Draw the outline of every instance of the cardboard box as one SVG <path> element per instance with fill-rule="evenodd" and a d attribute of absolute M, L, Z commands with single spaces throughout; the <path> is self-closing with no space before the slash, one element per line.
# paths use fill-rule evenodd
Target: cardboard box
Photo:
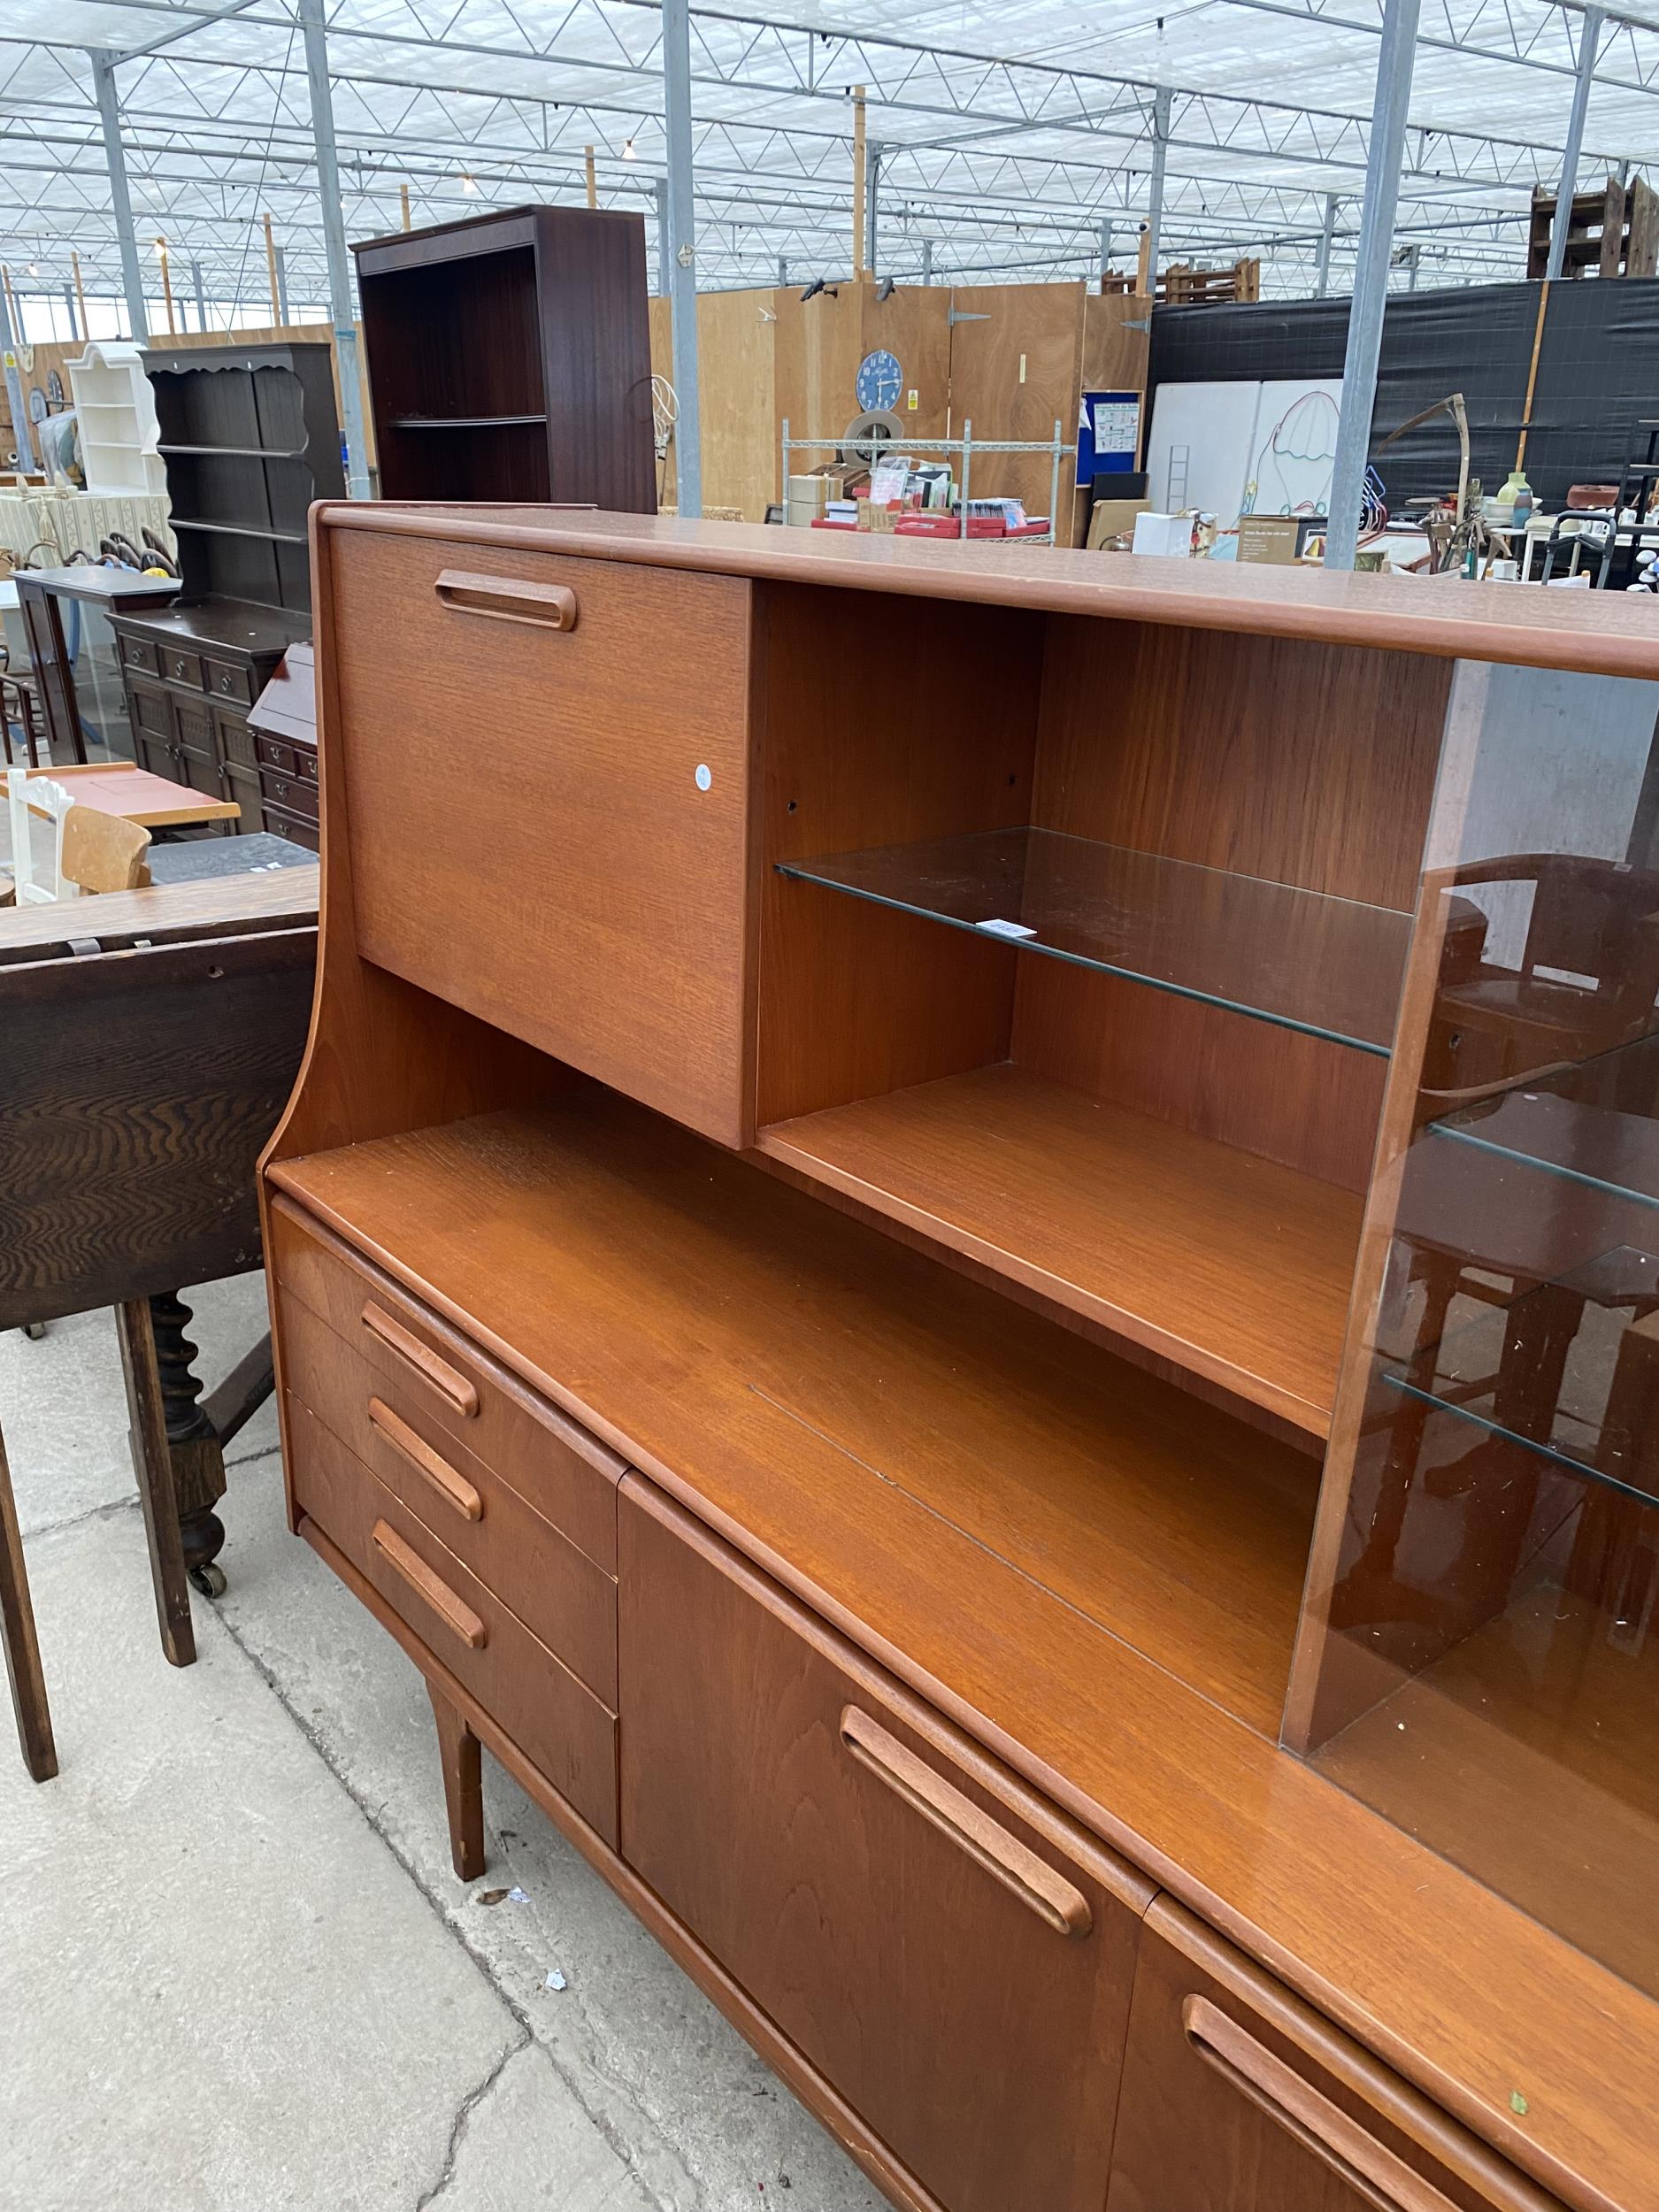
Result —
<path fill-rule="evenodd" d="M 1126 499 L 1096 499 L 1091 511 L 1087 543 L 1088 549 L 1098 549 L 1119 535 L 1133 535 L 1138 516 L 1149 511 L 1149 503 L 1146 498 Z"/>
<path fill-rule="evenodd" d="M 1191 514 L 1175 515 L 1143 511 L 1135 518 L 1133 550 L 1137 554 L 1191 557 L 1194 519 Z"/>
<path fill-rule="evenodd" d="M 1287 565 L 1295 564 L 1302 556 L 1306 538 L 1311 530 L 1325 531 L 1324 518 L 1305 516 L 1244 515 L 1239 519 L 1238 556 L 1239 562 Z"/>

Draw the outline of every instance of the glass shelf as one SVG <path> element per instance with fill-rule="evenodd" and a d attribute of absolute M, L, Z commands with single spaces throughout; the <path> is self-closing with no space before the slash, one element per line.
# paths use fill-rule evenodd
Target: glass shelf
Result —
<path fill-rule="evenodd" d="M 1381 1056 L 1389 1051 L 1412 921 L 1401 911 L 1028 826 L 777 864 L 785 877 L 820 886 Z"/>
<path fill-rule="evenodd" d="M 1382 1363 L 1382 1379 L 1388 1386 L 1569 1471 L 1647 1504 L 1659 1505 L 1659 1477 L 1642 1467 L 1643 1451 L 1659 1407 L 1659 1384 L 1647 1387 L 1647 1357 L 1636 1370 L 1626 1363 L 1624 1340 L 1632 1321 L 1659 1314 L 1659 1256 L 1627 1245 L 1614 1248 L 1582 1268 L 1448 1330 L 1438 1344 Z M 1650 1358 L 1659 1379 L 1659 1342 Z M 1563 1361 L 1558 1349 L 1563 1335 L 1569 1339 Z"/>
<path fill-rule="evenodd" d="M 1615 1198 L 1659 1208 L 1659 1033 L 1637 1040 L 1430 1124 L 1431 1133 Z"/>

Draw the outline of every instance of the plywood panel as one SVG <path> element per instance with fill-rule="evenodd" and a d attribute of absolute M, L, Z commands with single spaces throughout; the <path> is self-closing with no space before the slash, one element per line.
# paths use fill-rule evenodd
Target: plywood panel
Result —
<path fill-rule="evenodd" d="M 951 371 L 953 435 L 969 420 L 977 437 L 1002 440 L 1049 440 L 1057 418 L 1068 443 L 1074 434 L 1082 357 L 1085 289 L 1082 283 L 962 288 L 952 295 L 957 314 L 986 317 L 982 321 L 957 321 L 952 330 Z M 1047 456 L 989 456 L 973 471 L 971 495 L 1018 497 L 1033 516 L 1048 514 L 1053 468 Z M 1066 462 L 1062 464 L 1062 513 L 1069 498 Z"/>
<path fill-rule="evenodd" d="M 767 504 L 780 496 L 776 488 L 780 472 L 774 369 L 775 325 L 767 319 L 775 313 L 772 289 L 706 293 L 697 298 L 698 362 L 701 405 L 703 497 L 704 510 L 740 509 L 744 520 L 764 522 Z M 652 373 L 674 382 L 671 302 L 654 296 L 649 303 Z M 671 442 L 660 497 L 667 506 L 677 503 L 677 447 Z"/>
<path fill-rule="evenodd" d="M 1145 396 L 1148 376 L 1150 308 L 1148 303 L 1129 295 L 1105 296 L 1092 292 L 1085 295 L 1079 393 L 1094 390 L 1134 390 Z M 1088 501 L 1087 493 L 1073 492 L 1071 545 L 1081 546 L 1085 541 Z"/>
<path fill-rule="evenodd" d="M 906 433 L 920 437 L 949 437 L 951 399 L 951 357 L 950 293 L 946 288 L 906 286 L 895 289 L 886 301 L 877 301 L 872 289 L 866 294 L 862 323 L 862 355 L 880 348 L 891 352 L 901 365 L 904 385 L 896 411 Z M 918 404 L 913 411 L 907 404 L 909 391 L 916 391 Z"/>
<path fill-rule="evenodd" d="M 857 366 L 863 356 L 864 288 L 843 280 L 834 298 L 826 292 L 803 303 L 797 289 L 781 289 L 772 295 L 776 323 L 775 403 L 779 422 L 788 419 L 792 435 L 837 436 L 858 412 L 855 388 Z M 792 472 L 802 472 L 834 457 L 829 450 L 791 457 Z"/>

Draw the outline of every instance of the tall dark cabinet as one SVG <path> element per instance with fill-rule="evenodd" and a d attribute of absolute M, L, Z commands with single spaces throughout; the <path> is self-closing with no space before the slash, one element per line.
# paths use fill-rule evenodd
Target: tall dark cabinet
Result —
<path fill-rule="evenodd" d="M 608 511 L 656 511 L 644 224 L 640 215 L 552 206 L 528 206 L 362 242 L 355 247 L 382 497 L 394 498 L 591 503 Z"/>
<path fill-rule="evenodd" d="M 296 803 L 288 787 L 273 800 L 257 733 L 249 728 L 248 711 L 293 644 L 310 640 L 311 603 L 306 517 L 313 499 L 344 495 L 344 480 L 330 348 L 326 342 L 149 350 L 144 357 L 154 396 L 184 590 L 172 608 L 111 618 L 118 638 L 136 758 L 142 766 L 242 804 L 239 831 L 271 830 L 306 844 L 316 844 L 315 756 Z"/>

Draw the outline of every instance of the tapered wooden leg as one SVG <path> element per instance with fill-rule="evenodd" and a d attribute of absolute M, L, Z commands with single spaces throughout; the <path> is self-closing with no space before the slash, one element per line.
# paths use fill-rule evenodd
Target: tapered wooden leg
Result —
<path fill-rule="evenodd" d="M 4 1642 L 8 1676 L 25 1764 L 31 1777 L 38 1782 L 53 1778 L 58 1769 L 4 1438 L 0 1437 L 0 1641 Z"/>
<path fill-rule="evenodd" d="M 485 1862 L 480 1743 L 460 1714 L 434 1685 L 427 1685 L 437 1728 L 454 1869 L 460 1880 L 471 1882 L 485 1872 Z"/>
<path fill-rule="evenodd" d="M 164 1654 L 175 1667 L 194 1663 L 196 1653 L 185 1560 L 149 1301 L 140 1297 L 115 1308 L 131 1422 L 134 1450 Z"/>

